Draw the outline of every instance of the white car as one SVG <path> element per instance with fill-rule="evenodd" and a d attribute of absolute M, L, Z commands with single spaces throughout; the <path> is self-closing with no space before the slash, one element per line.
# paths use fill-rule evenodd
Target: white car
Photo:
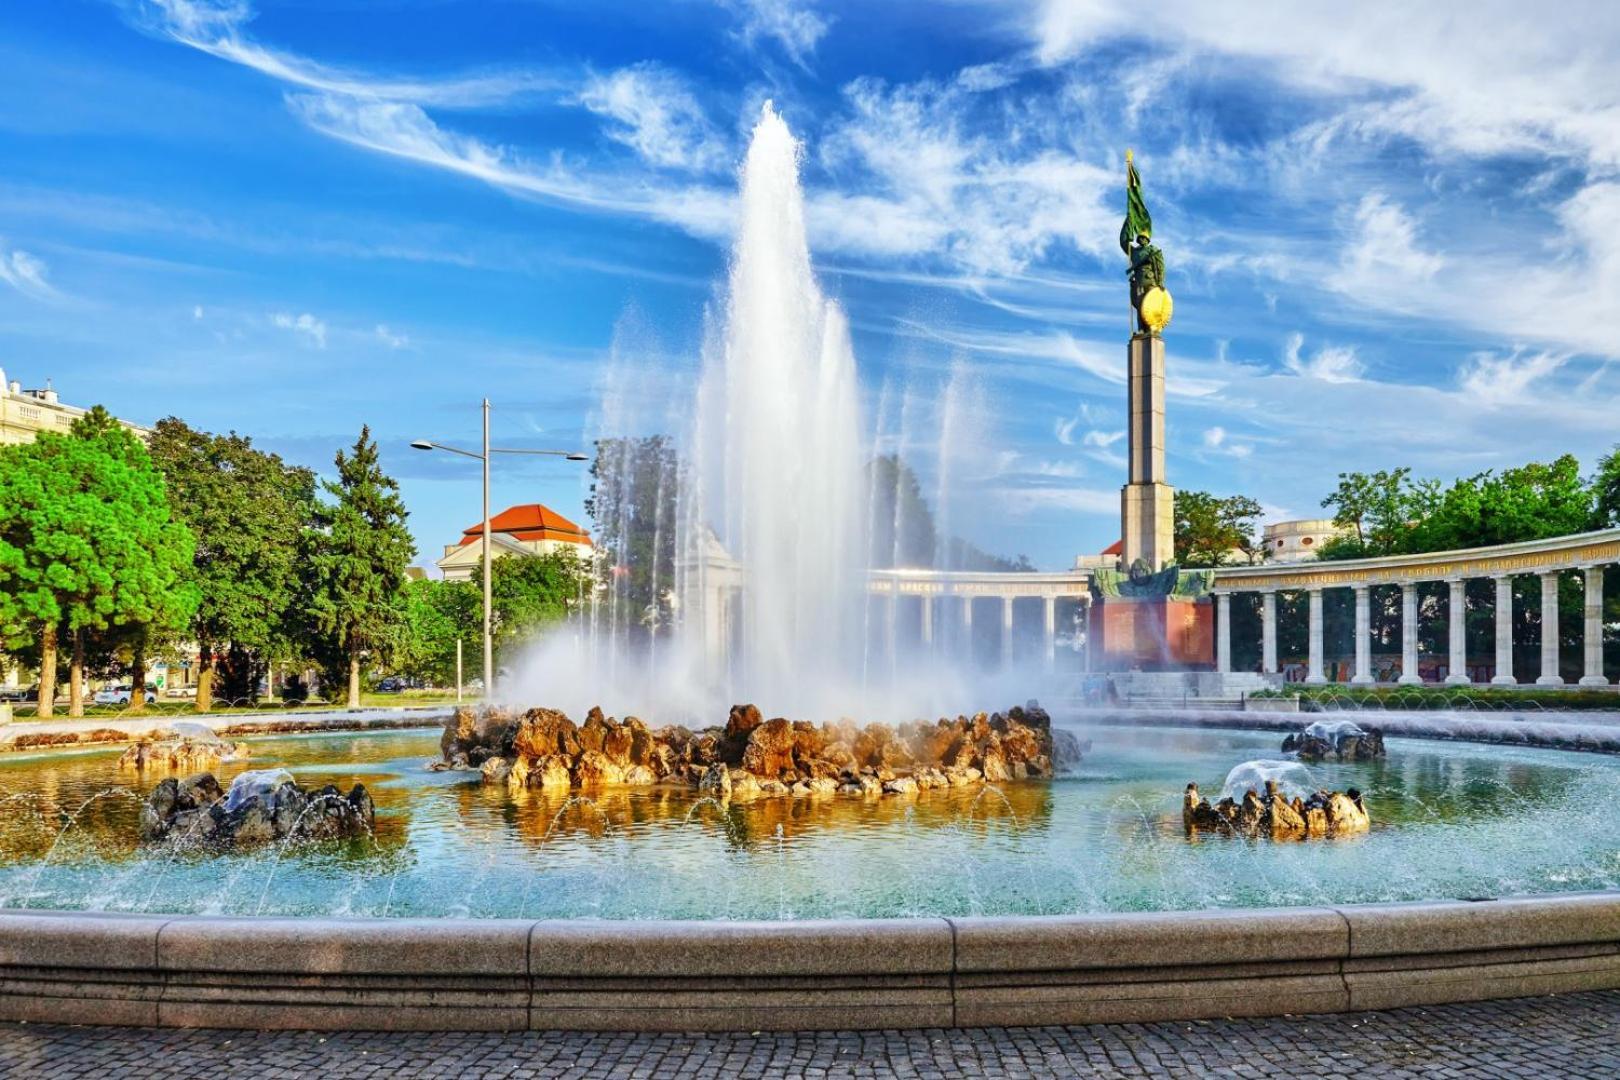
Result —
<path fill-rule="evenodd" d="M 132 688 L 128 685 L 119 685 L 102 689 L 94 695 L 94 703 L 100 705 L 127 705 L 131 703 L 132 697 Z M 151 687 L 147 687 L 144 692 L 144 700 L 148 703 L 155 702 L 156 698 L 155 692 Z"/>

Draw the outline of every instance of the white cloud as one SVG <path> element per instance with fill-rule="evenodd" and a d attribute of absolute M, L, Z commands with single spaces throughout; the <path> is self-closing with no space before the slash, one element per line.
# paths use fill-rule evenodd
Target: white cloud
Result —
<path fill-rule="evenodd" d="M 192 316 L 195 321 L 201 321 L 204 317 L 205 314 L 204 309 L 201 305 L 195 305 L 192 311 Z"/>
<path fill-rule="evenodd" d="M 1111 431 L 1089 430 L 1084 436 L 1082 441 L 1083 445 L 1107 449 L 1123 439 L 1127 434 L 1125 430 L 1121 430 Z"/>
<path fill-rule="evenodd" d="M 305 123 L 326 134 L 362 147 L 470 176 L 512 192 L 567 203 L 593 210 L 634 214 L 666 220 L 700 236 L 718 239 L 728 236 L 732 228 L 731 194 L 704 187 L 664 187 L 627 178 L 594 176 L 587 170 L 569 166 L 557 157 L 544 164 L 527 160 L 510 149 L 441 128 L 419 106 L 394 102 L 360 101 L 339 96 L 289 94 L 288 104 Z"/>
<path fill-rule="evenodd" d="M 829 19 L 814 10 L 808 0 L 717 0 L 720 4 L 735 13 L 741 21 L 740 35 L 746 44 L 752 45 L 761 38 L 773 39 L 794 62 L 804 66 L 830 25 Z"/>
<path fill-rule="evenodd" d="M 327 328 L 326 323 L 307 312 L 295 316 L 285 312 L 272 314 L 271 320 L 276 327 L 292 331 L 305 337 L 316 347 L 324 349 L 327 341 Z"/>
<path fill-rule="evenodd" d="M 1525 355 L 1521 349 L 1503 357 L 1481 352 L 1471 357 L 1459 373 L 1459 387 L 1466 394 L 1485 404 L 1509 406 L 1523 404 L 1529 399 L 1533 385 L 1562 367 L 1568 361 L 1568 356 L 1545 352 Z"/>
<path fill-rule="evenodd" d="M 43 260 L 21 249 L 10 249 L 0 246 L 0 280 L 25 295 L 42 298 L 56 295 L 56 291 L 47 280 L 48 268 Z"/>
<path fill-rule="evenodd" d="M 1054 425 L 1054 434 L 1059 443 L 1065 446 L 1074 446 L 1073 434 L 1080 421 L 1079 415 L 1068 418 L 1059 418 Z"/>
<path fill-rule="evenodd" d="M 1099 43 L 1126 37 L 1155 39 L 1171 50 L 1191 49 L 1263 61 L 1276 77 L 1311 93 L 1358 94 L 1366 103 L 1338 121 L 1353 130 L 1401 134 L 1437 149 L 1472 154 L 1567 153 L 1608 169 L 1620 165 L 1620 81 L 1613 78 L 1613 57 L 1620 52 L 1620 24 L 1606 0 L 1568 0 L 1553 19 L 1538 8 L 1508 0 L 1483 0 L 1460 11 L 1452 5 L 1413 5 L 1402 0 L 1365 0 L 1361 4 L 1302 6 L 1282 0 L 1258 0 L 1238 5 L 1217 5 L 1194 0 L 1163 0 L 1145 20 L 1136 4 L 1090 0 L 1045 0 L 1034 5 L 1028 29 L 1043 62 L 1060 63 Z"/>
<path fill-rule="evenodd" d="M 1354 347 L 1342 346 L 1323 346 L 1307 359 L 1302 354 L 1304 335 L 1296 332 L 1289 337 L 1285 350 L 1284 365 L 1287 369 L 1300 377 L 1330 383 L 1345 383 L 1360 379 L 1365 371 L 1364 366 L 1358 358 Z"/>
<path fill-rule="evenodd" d="M 386 324 L 378 324 L 375 328 L 374 335 L 391 349 L 400 349 L 409 345 L 410 339 L 407 334 L 393 332 Z"/>
<path fill-rule="evenodd" d="M 1120 511 L 1120 495 L 1118 489 L 1091 489 L 1065 485 L 1046 487 L 1004 487 L 997 493 L 1006 513 L 1016 516 L 1047 510 L 1054 510 L 1086 514 L 1117 515 Z"/>
<path fill-rule="evenodd" d="M 603 75 L 591 75 L 575 99 L 590 111 L 616 122 L 607 129 L 610 137 L 635 151 L 642 159 L 657 167 L 710 171 L 724 166 L 731 157 L 696 99 L 677 75 L 654 64 L 642 63 Z"/>
<path fill-rule="evenodd" d="M 1211 449 L 1219 448 L 1226 442 L 1227 432 L 1223 427 L 1216 425 L 1205 430 L 1202 437 L 1204 446 Z"/>
<path fill-rule="evenodd" d="M 256 14 L 247 0 L 137 0 L 137 19 L 149 30 L 216 57 L 256 70 L 270 77 L 309 89 L 364 98 L 401 101 L 445 107 L 483 107 L 562 88 L 566 83 L 554 74 L 530 70 L 497 71 L 437 80 L 402 79 L 341 70 L 288 53 L 267 48 L 243 36 L 242 29 Z"/>

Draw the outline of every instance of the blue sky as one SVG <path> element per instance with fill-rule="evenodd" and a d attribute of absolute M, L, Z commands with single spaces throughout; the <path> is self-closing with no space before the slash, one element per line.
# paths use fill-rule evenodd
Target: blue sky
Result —
<path fill-rule="evenodd" d="M 1562 4 L 1553 20 L 1520 3 L 1347 5 L 1037 2 L 832 3 L 821 0 L 513 0 L 62 0 L 11 5 L 0 38 L 0 362 L 8 376 L 145 423 L 172 413 L 209 430 L 233 430 L 319 469 L 369 421 L 403 487 L 424 560 L 478 516 L 476 478 L 458 458 L 409 452 L 412 437 L 473 441 L 480 395 L 495 400 L 498 441 L 574 448 L 599 428 L 605 372 L 639 426 L 658 427 L 696 366 L 706 315 L 726 270 L 737 161 L 763 101 L 773 100 L 805 145 L 803 168 L 817 269 L 851 316 L 870 426 L 918 462 L 930 487 L 936 462 L 951 460 L 951 527 L 983 546 L 1055 569 L 1114 540 L 1123 463 L 1124 261 L 1117 245 L 1124 147 L 1135 148 L 1177 307 L 1170 333 L 1170 473 L 1176 486 L 1255 495 L 1273 517 L 1312 516 L 1338 470 L 1406 465 L 1442 478 L 1574 451 L 1588 466 L 1620 436 L 1620 14 L 1607 4 Z M 582 517 L 579 466 L 517 460 L 497 467 L 496 502 L 542 501 Z M 954 376 L 960 416 L 943 459 L 925 407 Z"/>

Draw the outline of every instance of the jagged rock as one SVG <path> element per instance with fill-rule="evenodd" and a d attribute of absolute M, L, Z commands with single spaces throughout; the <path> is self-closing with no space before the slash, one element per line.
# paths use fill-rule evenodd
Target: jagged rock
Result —
<path fill-rule="evenodd" d="M 915 795 L 919 791 L 917 780 L 909 777 L 899 777 L 882 784 L 882 791 L 887 794 L 908 795 Z"/>
<path fill-rule="evenodd" d="M 446 726 L 438 769 L 479 768 L 484 780 L 514 788 L 655 784 L 667 780 L 692 785 L 723 798 L 848 790 L 875 794 L 897 781 L 905 792 L 1049 776 L 1077 761 L 1084 749 L 1070 732 L 1053 732 L 1048 715 L 1033 702 L 1001 713 L 911 722 L 895 727 L 875 723 L 860 727 L 848 719 L 821 725 L 778 718 L 766 721 L 752 704 L 733 706 L 724 727 L 695 732 L 683 727 L 650 728 L 636 717 L 618 721 L 594 707 L 580 726 L 557 710 L 457 709 Z"/>
<path fill-rule="evenodd" d="M 1205 831 L 1270 835 L 1276 838 L 1295 838 L 1362 833 L 1370 829 L 1370 819 L 1359 791 L 1352 788 L 1345 792 L 1316 791 L 1307 798 L 1286 799 L 1275 780 L 1267 780 L 1263 797 L 1251 788 L 1239 802 L 1227 797 L 1214 805 L 1200 797 L 1196 784 L 1188 784 L 1184 795 L 1183 822 L 1189 834 Z"/>
<path fill-rule="evenodd" d="M 223 791 L 213 775 L 206 773 L 180 780 L 168 777 L 157 786 L 141 813 L 140 832 L 143 842 L 192 841 L 218 846 L 248 845 L 279 840 L 325 840 L 359 836 L 373 829 L 375 813 L 372 801 L 362 784 L 356 784 L 346 795 L 330 784 L 316 791 L 300 787 L 284 769 L 239 774 L 228 791 Z"/>
<path fill-rule="evenodd" d="M 222 763 L 248 757 L 249 749 L 245 743 L 230 743 L 215 737 L 171 737 L 144 739 L 129 746 L 120 757 L 117 764 L 120 769 L 139 771 L 159 770 L 190 774 L 218 767 Z"/>
<path fill-rule="evenodd" d="M 1345 762 L 1382 759 L 1386 754 L 1382 732 L 1377 729 L 1364 729 L 1349 721 L 1316 721 L 1299 732 L 1292 733 L 1285 737 L 1282 746 L 1283 751 L 1293 753 L 1305 761 L 1335 760 Z"/>

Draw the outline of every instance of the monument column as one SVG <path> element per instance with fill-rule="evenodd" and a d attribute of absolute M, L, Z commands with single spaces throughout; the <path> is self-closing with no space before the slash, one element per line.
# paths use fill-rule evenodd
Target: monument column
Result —
<path fill-rule="evenodd" d="M 1277 598 L 1275 590 L 1268 589 L 1262 595 L 1262 669 L 1265 674 L 1276 674 L 1278 670 L 1277 641 Z"/>
<path fill-rule="evenodd" d="M 898 628 L 900 596 L 898 579 L 891 582 L 887 607 L 887 621 L 885 629 L 888 658 L 891 669 L 898 664 Z"/>
<path fill-rule="evenodd" d="M 1562 685 L 1564 681 L 1560 674 L 1559 575 L 1558 570 L 1539 574 L 1541 585 L 1541 673 L 1536 681 L 1536 685 L 1551 686 Z"/>
<path fill-rule="evenodd" d="M 926 651 L 930 651 L 933 643 L 933 598 L 931 594 L 925 593 L 920 596 L 921 624 L 920 629 L 922 642 Z"/>
<path fill-rule="evenodd" d="M 1174 561 L 1173 532 L 1173 490 L 1165 481 L 1164 341 L 1158 336 L 1140 333 L 1131 338 L 1128 348 L 1128 482 L 1122 489 L 1123 563 L 1127 568 L 1140 559 L 1155 571 Z"/>
<path fill-rule="evenodd" d="M 1371 668 L 1370 647 L 1370 585 L 1359 585 L 1354 587 L 1355 605 L 1355 670 L 1350 681 L 1354 685 L 1369 685 L 1376 682 Z"/>
<path fill-rule="evenodd" d="M 1404 685 L 1420 685 L 1423 681 L 1418 669 L 1419 660 L 1418 639 L 1418 603 L 1417 584 L 1413 582 L 1402 583 L 1402 668 L 1398 683 Z"/>
<path fill-rule="evenodd" d="M 1583 569 L 1585 592 L 1584 615 L 1584 673 L 1578 684 L 1585 686 L 1607 686 L 1608 681 L 1604 673 L 1603 654 L 1603 571 L 1602 566 L 1588 566 Z"/>
<path fill-rule="evenodd" d="M 1049 672 L 1055 670 L 1056 626 L 1056 597 L 1047 594 L 1044 598 L 1044 643 L 1046 668 Z"/>
<path fill-rule="evenodd" d="M 1448 617 L 1449 627 L 1448 631 L 1449 669 L 1445 682 L 1452 685 L 1468 685 L 1471 681 L 1467 671 L 1465 581 L 1459 578 L 1449 579 Z"/>
<path fill-rule="evenodd" d="M 1232 669 L 1231 664 L 1231 633 L 1230 622 L 1231 594 L 1224 591 L 1215 593 L 1217 608 L 1217 673 L 1230 673 Z"/>
<path fill-rule="evenodd" d="M 1308 589 L 1309 622 L 1308 627 L 1308 652 L 1309 662 L 1306 683 L 1319 685 L 1326 683 L 1323 662 L 1323 599 L 1322 588 Z"/>
<path fill-rule="evenodd" d="M 1517 681 L 1513 674 L 1513 649 L 1512 626 L 1513 608 L 1512 579 L 1510 575 L 1495 576 L 1495 663 L 1496 673 L 1491 681 L 1493 685 L 1514 685 Z"/>

